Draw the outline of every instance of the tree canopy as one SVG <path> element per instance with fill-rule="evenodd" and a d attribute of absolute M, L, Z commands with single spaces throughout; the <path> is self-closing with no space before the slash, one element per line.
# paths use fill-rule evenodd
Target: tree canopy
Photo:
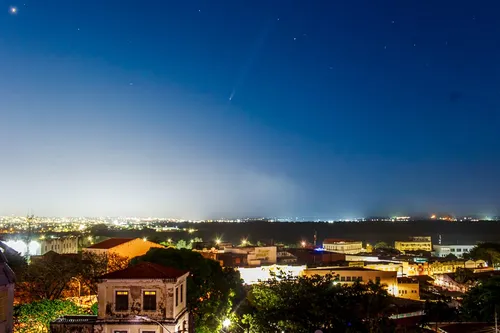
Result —
<path fill-rule="evenodd" d="M 295 277 L 281 275 L 262 283 L 251 286 L 248 296 L 248 303 L 240 311 L 246 314 L 242 322 L 249 326 L 251 332 L 268 333 L 282 331 L 293 333 L 306 332 L 313 332 L 320 329 L 324 332 L 386 332 L 391 326 L 387 316 L 390 304 L 390 298 L 385 289 L 378 283 L 370 282 L 363 284 L 357 282 L 349 286 L 343 286 L 332 276 Z"/>
<path fill-rule="evenodd" d="M 217 332 L 221 327 L 222 322 L 230 312 L 235 295 L 242 287 L 239 273 L 233 269 L 229 268 L 222 268 L 218 262 L 213 260 L 204 258 L 200 253 L 185 249 L 176 249 L 170 248 L 166 249 L 156 248 L 152 248 L 145 255 L 132 259 L 131 265 L 144 261 L 151 262 L 174 268 L 191 271 L 187 281 L 187 305 L 189 310 L 193 313 L 196 324 L 196 333 L 202 333 Z"/>
<path fill-rule="evenodd" d="M 500 265 L 500 243 L 493 243 L 488 242 L 479 244 L 472 249 L 469 253 L 464 253 L 464 258 L 468 259 L 479 260 L 483 260 L 487 262 L 491 266 L 496 266 Z"/>
<path fill-rule="evenodd" d="M 462 305 L 462 312 L 466 320 L 477 321 L 482 321 L 493 322 L 495 311 L 500 311 L 500 276 L 496 276 L 480 282 L 479 284 L 471 289 L 469 291 L 464 297 Z"/>
<path fill-rule="evenodd" d="M 45 300 L 41 301 L 19 305 L 14 308 L 14 314 L 15 322 L 14 324 L 15 332 L 20 333 L 41 333 L 49 331 L 50 322 L 62 316 L 69 315 L 78 315 L 91 314 L 91 312 L 88 308 L 81 307 L 70 301 L 64 300 Z"/>

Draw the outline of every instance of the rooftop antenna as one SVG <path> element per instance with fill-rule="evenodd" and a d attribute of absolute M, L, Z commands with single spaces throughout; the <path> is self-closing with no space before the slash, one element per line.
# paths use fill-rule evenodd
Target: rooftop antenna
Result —
<path fill-rule="evenodd" d="M 317 241 L 317 232 L 315 229 L 314 234 L 314 247 L 316 247 Z"/>

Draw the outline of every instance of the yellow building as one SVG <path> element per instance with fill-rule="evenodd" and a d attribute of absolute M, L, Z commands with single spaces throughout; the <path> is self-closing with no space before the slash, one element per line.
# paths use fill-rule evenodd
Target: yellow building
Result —
<path fill-rule="evenodd" d="M 416 300 L 420 300 L 419 291 L 419 283 L 416 279 L 405 277 L 398 277 L 397 280 L 397 291 L 398 295 L 396 296 L 403 298 Z"/>
<path fill-rule="evenodd" d="M 338 239 L 325 239 L 323 243 L 323 247 L 326 251 L 333 252 L 348 254 L 355 254 L 359 253 L 363 251 L 362 241 L 357 241 Z"/>
<path fill-rule="evenodd" d="M 135 257 L 140 256 L 145 254 L 152 248 L 165 248 L 162 245 L 139 238 L 111 238 L 101 242 L 93 245 L 83 249 L 84 256 L 87 253 L 101 255 L 115 255 L 119 257 L 131 259 Z"/>
<path fill-rule="evenodd" d="M 407 251 L 426 251 L 431 252 L 432 250 L 432 244 L 431 237 L 429 236 L 425 236 L 421 237 L 411 237 L 410 240 L 406 241 L 395 241 L 395 249 L 403 253 Z"/>
<path fill-rule="evenodd" d="M 375 282 L 379 281 L 383 285 L 385 285 L 389 294 L 398 297 L 410 299 L 419 299 L 418 285 L 418 281 L 414 280 L 410 283 L 409 279 L 401 279 L 401 285 L 399 284 L 400 280 L 397 277 L 397 271 L 385 271 L 372 269 L 353 267 L 323 267 L 319 268 L 311 268 L 303 270 L 300 275 L 304 276 L 325 275 L 330 274 L 338 277 L 338 283 L 345 284 L 350 284 L 357 281 L 364 283 L 371 281 Z M 399 291 L 401 287 L 402 292 Z"/>

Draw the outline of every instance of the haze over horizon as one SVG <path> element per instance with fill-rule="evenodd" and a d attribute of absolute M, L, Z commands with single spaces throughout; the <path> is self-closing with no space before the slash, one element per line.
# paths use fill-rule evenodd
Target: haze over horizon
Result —
<path fill-rule="evenodd" d="M 205 1 L 161 2 L 75 0 L 27 1 L 0 4 L 0 153 L 0 215 L 25 215 L 29 209 L 41 216 L 158 216 L 195 219 L 253 216 L 317 216 L 324 219 L 431 212 L 500 215 L 497 166 L 500 161 L 500 81 L 500 25 L 496 16 L 496 3 L 491 0 L 475 4 L 468 1 L 382 1 L 320 2 L 294 1 L 285 5 L 276 2 L 222 1 L 217 4 Z"/>

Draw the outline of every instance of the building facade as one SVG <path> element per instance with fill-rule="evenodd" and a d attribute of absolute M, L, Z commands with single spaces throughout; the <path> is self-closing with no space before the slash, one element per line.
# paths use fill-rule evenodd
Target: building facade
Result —
<path fill-rule="evenodd" d="M 74 254 L 78 253 L 78 243 L 79 237 L 62 237 L 60 238 L 47 238 L 40 241 L 40 255 L 43 255 L 50 251 L 52 251 L 61 254 Z"/>
<path fill-rule="evenodd" d="M 475 246 L 476 245 L 433 245 L 434 255 L 437 257 L 445 257 L 451 254 L 456 256 L 458 258 L 463 258 L 463 255 L 470 252 Z"/>
<path fill-rule="evenodd" d="M 57 333 L 97 332 L 102 333 L 184 333 L 191 332 L 190 316 L 186 304 L 187 279 L 189 272 L 178 270 L 147 262 L 143 262 L 139 264 L 120 271 L 116 271 L 102 276 L 98 285 L 98 316 L 69 316 L 60 318 L 51 323 L 51 333 Z"/>
<path fill-rule="evenodd" d="M 13 332 L 13 314 L 14 292 L 15 275 L 8 265 L 5 257 L 2 251 L 0 251 L 0 332 L 11 333 Z"/>
<path fill-rule="evenodd" d="M 412 237 L 407 241 L 395 241 L 395 245 L 394 248 L 399 251 L 403 253 L 410 251 L 423 251 L 432 252 L 432 241 L 430 236 L 419 236 L 417 237 Z"/>
<path fill-rule="evenodd" d="M 267 246 L 265 247 L 239 247 L 235 248 L 231 247 L 224 248 L 224 253 L 228 253 L 243 254 L 247 255 L 247 261 L 248 266 L 274 265 L 277 263 L 277 246 Z"/>
<path fill-rule="evenodd" d="M 341 284 L 351 284 L 356 282 L 365 283 L 369 281 L 378 282 L 385 286 L 389 294 L 398 297 L 410 299 L 419 299 L 419 294 L 411 291 L 411 290 L 415 290 L 415 284 L 411 285 L 402 279 L 401 281 L 407 283 L 401 286 L 403 292 L 399 293 L 399 282 L 396 271 L 384 271 L 355 267 L 322 267 L 320 268 L 309 268 L 302 271 L 301 275 L 305 276 L 324 275 L 330 274 L 338 277 L 337 282 Z M 418 282 L 415 281 L 417 288 L 418 290 Z"/>
<path fill-rule="evenodd" d="M 341 253 L 348 254 L 357 254 L 363 251 L 363 246 L 362 241 L 357 241 L 338 239 L 325 239 L 323 243 L 323 247 L 325 251 Z"/>

